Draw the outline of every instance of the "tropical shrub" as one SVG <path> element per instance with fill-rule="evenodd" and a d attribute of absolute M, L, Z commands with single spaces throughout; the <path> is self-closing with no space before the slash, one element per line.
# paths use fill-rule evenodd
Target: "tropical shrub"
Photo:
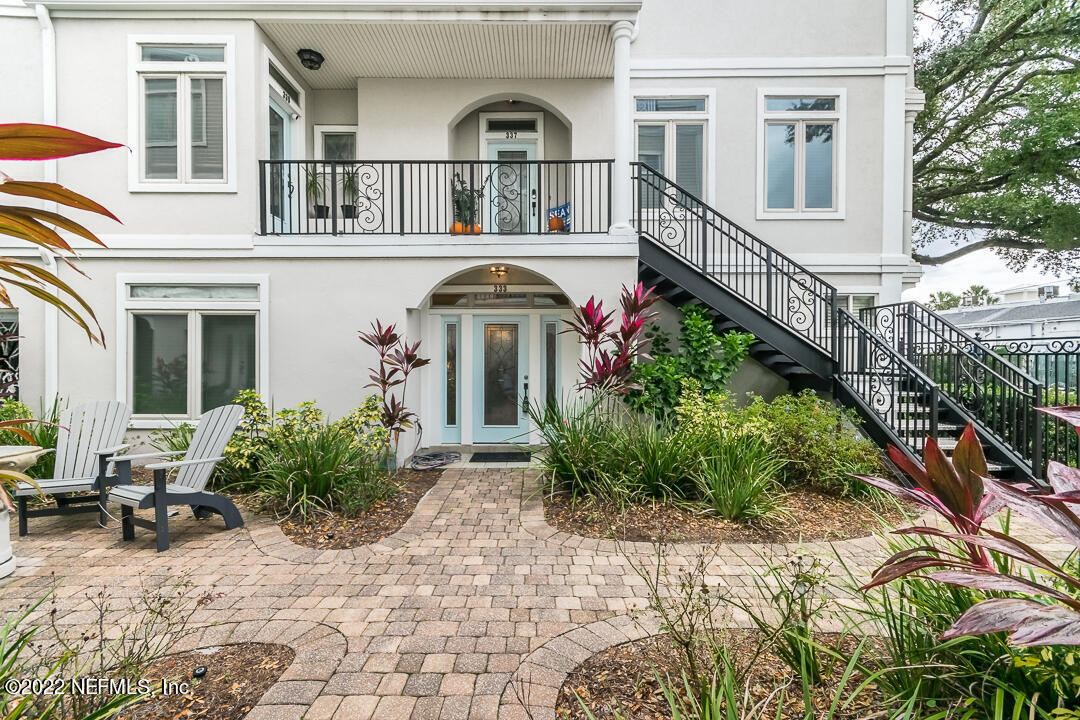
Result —
<path fill-rule="evenodd" d="M 879 449 L 858 431 L 861 421 L 855 413 L 818 397 L 812 390 L 805 390 L 796 395 L 781 395 L 769 402 L 757 397 L 737 415 L 744 422 L 762 423 L 767 426 L 769 439 L 779 456 L 786 460 L 782 478 L 786 486 L 804 486 L 835 494 L 866 494 L 866 485 L 851 480 L 850 475 L 880 473 L 883 467 Z"/>
<path fill-rule="evenodd" d="M 56 308 L 83 329 L 92 342 L 102 343 L 101 328 L 90 306 L 65 282 L 53 272 L 33 261 L 2 257 L 0 261 L 0 306 L 13 307 L 6 287 L 15 287 Z M 31 244 L 45 256 L 75 268 L 70 259 L 76 252 L 57 230 L 64 230 L 103 247 L 104 243 L 86 227 L 58 213 L 33 206 L 0 204 L 0 233 Z M 108 142 L 72 130 L 40 124 L 13 123 L 0 125 L 0 160 L 35 161 L 54 159 L 121 147 L 120 144 Z M 56 183 L 36 181 L 17 181 L 0 170 L 0 193 L 44 203 L 54 203 L 104 216 L 118 222 L 117 218 L 101 205 Z"/>
<path fill-rule="evenodd" d="M 319 433 L 326 423 L 325 415 L 313 401 L 306 401 L 295 407 L 272 412 L 256 391 L 243 389 L 235 397 L 234 402 L 244 407 L 244 414 L 236 432 L 226 447 L 225 462 L 219 464 L 219 483 L 241 490 L 254 489 L 258 484 L 258 477 L 267 459 L 273 458 L 273 450 L 283 439 L 298 435 L 311 435 Z M 382 408 L 379 396 L 370 395 L 348 415 L 330 424 L 341 429 L 349 441 L 374 457 L 384 455 L 389 433 L 381 426 Z"/>
<path fill-rule="evenodd" d="M 747 522 L 766 519 L 782 509 L 784 493 L 778 480 L 784 465 L 784 460 L 776 455 L 768 441 L 754 434 L 726 433 L 712 437 L 707 451 L 701 459 L 701 465 L 694 474 L 699 497 L 714 513 L 732 522 Z"/>
<path fill-rule="evenodd" d="M 13 445 L 32 445 L 47 449 L 55 449 L 59 430 L 59 416 L 66 404 L 57 396 L 50 407 L 39 406 L 36 416 L 25 403 L 14 399 L 6 399 L 0 402 L 0 444 Z M 34 464 L 25 472 L 29 477 L 37 479 L 52 478 L 55 464 L 55 453 L 47 453 L 40 456 Z"/>
<path fill-rule="evenodd" d="M 646 336 L 652 341 L 651 362 L 639 362 L 633 366 L 632 380 L 634 387 L 626 396 L 627 403 L 636 410 L 660 419 L 671 419 L 688 379 L 694 380 L 701 393 L 706 394 L 723 390 L 734 373 L 749 355 L 749 350 L 755 339 L 753 335 L 733 332 L 720 335 L 715 331 L 712 319 L 701 306 L 687 305 L 680 309 L 681 314 L 678 350 L 672 350 L 670 335 L 658 327 L 650 329 Z"/>
<path fill-rule="evenodd" d="M 258 468 L 255 494 L 265 509 L 284 517 L 297 516 L 307 523 L 316 514 L 337 511 L 349 514 L 363 513 L 376 502 L 392 494 L 395 488 L 381 468 L 379 454 L 360 443 L 346 424 L 327 424 L 320 419 L 306 421 L 297 427 L 275 432 L 272 441 L 255 452 Z"/>
<path fill-rule="evenodd" d="M 12 398 L 4 398 L 0 404 L 0 422 L 13 420 L 32 419 L 33 414 L 29 406 L 19 400 Z M 0 430 L 0 444 L 7 445 L 22 445 L 27 443 L 24 437 L 9 430 Z"/>
<path fill-rule="evenodd" d="M 585 356 L 579 363 L 580 376 L 579 387 L 600 394 L 622 395 L 636 388 L 633 378 L 635 359 L 648 359 L 647 351 L 651 341 L 644 334 L 645 327 L 657 314 L 649 308 L 661 299 L 654 292 L 654 288 L 645 289 L 642 283 L 638 283 L 631 289 L 623 285 L 620 297 L 621 319 L 617 330 L 613 330 L 614 311 L 604 314 L 602 302 L 591 296 L 586 304 L 575 308 L 573 320 L 567 321 L 571 331 L 577 334 Z"/>
<path fill-rule="evenodd" d="M 183 422 L 168 428 L 157 429 L 150 433 L 149 444 L 156 449 L 163 452 L 185 452 L 190 446 L 195 427 L 189 423 Z"/>
<path fill-rule="evenodd" d="M 383 325 L 377 319 L 371 326 L 371 332 L 359 332 L 360 340 L 377 351 L 379 362 L 377 368 L 370 369 L 372 382 L 365 387 L 376 387 L 382 399 L 382 423 L 388 434 L 391 444 L 390 448 L 396 456 L 401 432 L 412 427 L 417 420 L 417 414 L 404 406 L 408 380 L 413 371 L 429 364 L 430 360 L 419 356 L 420 340 L 410 345 L 403 336 L 398 335 L 394 324 Z M 394 392 L 394 388 L 400 386 L 401 400 Z"/>

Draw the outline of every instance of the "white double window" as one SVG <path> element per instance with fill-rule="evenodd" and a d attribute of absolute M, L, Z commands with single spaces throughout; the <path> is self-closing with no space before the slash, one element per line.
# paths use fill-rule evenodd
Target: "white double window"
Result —
<path fill-rule="evenodd" d="M 759 169 L 758 214 L 761 219 L 791 217 L 804 219 L 816 217 L 838 219 L 843 214 L 843 187 L 844 95 L 843 91 L 823 92 L 766 91 L 759 96 L 761 123 L 759 130 Z"/>
<path fill-rule="evenodd" d="M 132 127 L 134 143 L 133 190 L 230 190 L 231 112 L 231 45 L 228 40 L 200 43 L 185 43 L 134 39 L 132 48 L 134 73 Z"/>
<path fill-rule="evenodd" d="M 706 171 L 706 145 L 708 109 L 706 97 L 652 97 L 642 96 L 635 99 L 635 115 L 637 160 L 673 181 L 687 193 L 698 198 L 704 198 Z M 641 200 L 648 207 L 659 201 L 659 196 L 646 194 Z"/>
<path fill-rule="evenodd" d="M 230 402 L 241 389 L 263 390 L 265 353 L 265 279 L 248 277 L 197 282 L 143 278 L 122 278 L 122 325 L 126 352 L 121 360 L 124 394 L 135 416 L 147 419 L 194 419 L 204 412 Z"/>

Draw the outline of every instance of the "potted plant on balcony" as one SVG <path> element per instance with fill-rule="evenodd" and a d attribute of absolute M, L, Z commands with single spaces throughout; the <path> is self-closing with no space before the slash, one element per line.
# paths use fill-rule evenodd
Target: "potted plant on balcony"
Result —
<path fill-rule="evenodd" d="M 484 196 L 484 187 L 476 188 L 470 187 L 464 180 L 459 173 L 455 173 L 451 183 L 451 187 L 454 221 L 449 231 L 453 234 L 474 233 L 481 233 L 481 226 L 472 222 L 478 220 L 477 209 Z"/>
<path fill-rule="evenodd" d="M 341 169 L 342 181 L 343 203 L 341 206 L 342 217 L 348 219 L 352 219 L 356 217 L 357 205 L 359 190 L 359 178 L 358 176 L 359 168 L 354 167 L 350 168 L 346 167 Z"/>
<path fill-rule="evenodd" d="M 321 172 L 313 165 L 305 166 L 306 184 L 306 191 L 309 200 L 312 204 L 315 217 L 319 219 L 324 219 L 329 217 L 329 206 L 322 203 L 325 193 L 324 178 Z"/>

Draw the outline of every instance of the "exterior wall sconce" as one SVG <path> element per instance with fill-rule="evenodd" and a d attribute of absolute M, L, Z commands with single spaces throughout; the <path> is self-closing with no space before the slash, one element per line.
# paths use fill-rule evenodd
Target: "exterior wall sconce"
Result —
<path fill-rule="evenodd" d="M 488 269 L 495 277 L 499 279 L 503 278 L 506 274 L 507 270 L 506 266 L 497 266 L 493 265 Z"/>
<path fill-rule="evenodd" d="M 318 70 L 324 61 L 324 57 L 317 51 L 309 49 L 299 49 L 297 54 L 303 66 L 308 69 L 313 70 Z"/>

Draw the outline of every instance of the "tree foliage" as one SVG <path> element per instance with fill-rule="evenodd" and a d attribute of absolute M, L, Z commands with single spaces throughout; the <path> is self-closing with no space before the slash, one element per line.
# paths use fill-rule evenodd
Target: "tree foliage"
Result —
<path fill-rule="evenodd" d="M 997 304 L 1001 299 L 992 295 L 987 287 L 979 284 L 974 284 L 960 294 L 947 291 L 932 293 L 927 304 L 930 309 L 938 312 L 956 308 L 962 305 L 976 307 Z"/>
<path fill-rule="evenodd" d="M 0 170 L 0 195 L 9 195 L 37 203 L 32 205 L 16 205 L 0 204 L 0 233 L 33 244 L 43 253 L 78 269 L 68 258 L 75 251 L 58 230 L 81 237 L 100 246 L 105 246 L 89 229 L 57 212 L 41 209 L 41 203 L 53 203 L 115 219 L 109 211 L 97 203 L 56 183 L 33 181 L 18 181 Z M 6 288 L 15 287 L 57 308 L 80 326 L 92 341 L 102 342 L 101 330 L 90 306 L 65 282 L 54 273 L 33 262 L 0 256 L 0 306 L 13 307 Z M 18 123 L 0 125 L 0 160 L 40 161 L 99 151 L 121 146 L 70 130 L 46 125 Z"/>
<path fill-rule="evenodd" d="M 985 247 L 995 249 L 1016 269 L 1034 260 L 1048 273 L 1080 269 L 1080 0 L 914 0 L 920 16 L 915 47 L 916 85 L 926 94 L 926 108 L 915 119 L 913 213 L 916 224 L 916 260 L 936 265 Z M 944 238 L 958 247 L 933 258 L 917 251 Z"/>

